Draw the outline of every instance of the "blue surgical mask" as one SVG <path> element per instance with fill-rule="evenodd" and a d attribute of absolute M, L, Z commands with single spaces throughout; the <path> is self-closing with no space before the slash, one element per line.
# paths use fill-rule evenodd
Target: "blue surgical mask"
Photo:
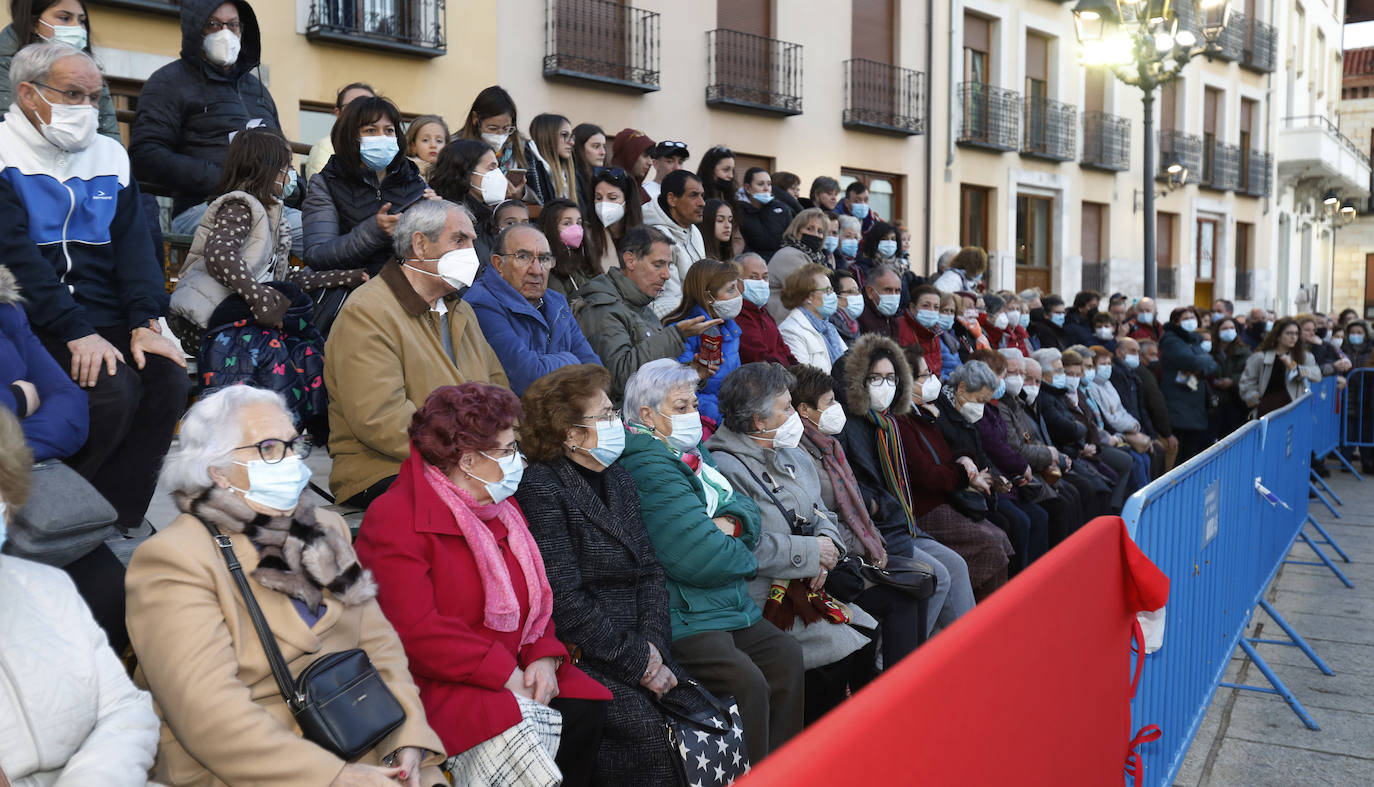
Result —
<path fill-rule="evenodd" d="M 1205 352 L 1210 353 L 1212 346 L 1212 342 L 1209 340 L 1204 340 L 1200 343 L 1201 349 Z"/>
<path fill-rule="evenodd" d="M 1088 366 L 1083 370 L 1082 381 L 1090 383 L 1096 379 L 1096 371 L 1094 367 Z"/>
<path fill-rule="evenodd" d="M 1070 377 L 1065 374 L 1065 380 L 1067 388 L 1070 392 L 1075 392 L 1078 390 L 1083 378 L 1077 377 Z"/>
<path fill-rule="evenodd" d="M 1062 327 L 1065 323 L 1065 313 L 1051 313 L 1050 320 L 1052 324 Z"/>
<path fill-rule="evenodd" d="M 1027 328 L 1030 323 L 1030 315 L 1028 311 L 1020 314 L 1019 320 L 1019 324 L 1021 328 Z"/>
<path fill-rule="evenodd" d="M 928 329 L 932 330 L 941 323 L 939 311 L 930 309 L 922 309 L 917 311 L 916 318 L 918 323 Z"/>
<path fill-rule="evenodd" d="M 955 316 L 952 314 L 940 314 L 939 317 L 938 323 L 941 329 L 945 331 L 951 330 L 955 322 Z"/>
<path fill-rule="evenodd" d="M 1219 332 L 1219 338 L 1224 342 L 1231 342 L 1235 340 L 1237 336 L 1237 331 L 1234 329 L 1224 329 Z"/>
<path fill-rule="evenodd" d="M 1123 361 L 1127 367 L 1133 369 L 1138 368 L 1140 361 L 1138 354 L 1128 354 L 1124 356 Z"/>
<path fill-rule="evenodd" d="M 1052 387 L 1062 390 L 1068 388 L 1067 375 L 1061 372 L 1052 375 L 1051 382 Z"/>
<path fill-rule="evenodd" d="M 827 235 L 823 242 L 823 248 L 827 253 L 831 253 L 835 252 L 839 245 L 839 240 L 838 236 L 831 236 Z"/>
<path fill-rule="evenodd" d="M 762 205 L 767 205 L 773 201 L 774 197 L 771 193 L 763 192 L 765 193 L 756 193 L 751 195 L 754 199 Z"/>
<path fill-rule="evenodd" d="M 0 548 L 2 548 L 7 538 L 7 504 L 0 500 Z"/>
<path fill-rule="evenodd" d="M 522 455 L 517 449 L 508 456 L 497 459 L 483 452 L 479 452 L 485 457 L 496 461 L 502 472 L 502 477 L 495 481 L 487 481 L 464 470 L 468 476 L 483 483 L 487 493 L 491 496 L 493 503 L 500 503 L 513 495 L 516 491 L 523 476 L 525 461 Z"/>
<path fill-rule="evenodd" d="M 669 415 L 659 412 L 669 419 L 672 432 L 665 438 L 670 446 L 679 451 L 684 452 L 694 449 L 700 443 L 702 435 L 702 425 L 699 413 L 695 411 L 687 413 Z"/>
<path fill-rule="evenodd" d="M 312 475 L 311 471 L 298 456 L 288 455 L 279 462 L 269 463 L 261 459 L 248 462 L 234 462 L 247 468 L 249 483 L 247 490 L 230 487 L 243 495 L 244 499 L 278 511 L 290 511 L 295 509 L 303 492 L 310 482 Z"/>
<path fill-rule="evenodd" d="M 591 449 L 579 449 L 587 452 L 601 465 L 608 468 L 619 458 L 623 451 L 626 443 L 625 428 L 618 419 L 613 421 L 597 421 L 595 429 L 597 437 L 597 445 Z"/>
<path fill-rule="evenodd" d="M 999 400 L 1003 398 L 1007 390 L 1005 380 L 1001 380 L 994 392 L 994 399 Z"/>
<path fill-rule="evenodd" d="M 879 294 L 876 306 L 878 312 L 884 316 L 890 317 L 898 313 L 900 307 L 901 293 Z"/>
<path fill-rule="evenodd" d="M 766 305 L 770 298 L 771 294 L 769 283 L 765 280 L 743 280 L 743 294 L 746 300 L 761 308 Z"/>
<path fill-rule="evenodd" d="M 1359 346 L 1363 344 L 1365 340 L 1364 334 L 1351 334 L 1347 337 L 1352 346 Z"/>
<path fill-rule="evenodd" d="M 864 302 L 862 297 L 858 295 L 847 296 L 844 310 L 851 319 L 857 320 L 864 310 Z"/>
<path fill-rule="evenodd" d="M 861 220 L 861 221 L 867 218 L 871 209 L 867 203 L 855 203 L 850 205 L 850 211 L 852 216 Z"/>
<path fill-rule="evenodd" d="M 818 311 L 819 316 L 823 319 L 827 319 L 834 314 L 838 306 L 838 297 L 836 293 L 831 292 L 825 294 L 821 305 Z"/>
<path fill-rule="evenodd" d="M 283 188 L 282 199 L 284 201 L 288 200 L 298 191 L 299 185 L 299 176 L 294 168 L 287 169 L 287 181 Z"/>
<path fill-rule="evenodd" d="M 847 238 L 839 241 L 839 249 L 841 254 L 846 257 L 853 258 L 858 254 L 859 246 L 859 239 Z"/>
<path fill-rule="evenodd" d="M 385 169 L 395 158 L 399 152 L 399 147 L 395 137 L 387 136 L 368 136 L 360 138 L 360 155 L 364 163 L 373 171 Z"/>
<path fill-rule="evenodd" d="M 1096 366 L 1097 371 L 1096 374 L 1098 379 L 1105 381 L 1110 379 L 1113 367 L 1109 363 Z"/>
<path fill-rule="evenodd" d="M 1185 332 L 1191 333 L 1196 331 L 1198 326 L 1198 321 L 1194 318 L 1191 317 L 1180 320 L 1179 325 Z"/>
<path fill-rule="evenodd" d="M 886 257 L 894 257 L 898 248 L 898 243 L 894 240 L 881 240 L 877 245 L 878 255 Z"/>

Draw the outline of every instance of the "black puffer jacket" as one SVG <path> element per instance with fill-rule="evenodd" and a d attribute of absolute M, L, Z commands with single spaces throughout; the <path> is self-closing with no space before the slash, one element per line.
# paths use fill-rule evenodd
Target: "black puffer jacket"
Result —
<path fill-rule="evenodd" d="M 745 202 L 734 202 L 734 209 L 738 217 L 740 231 L 746 243 L 747 249 L 759 254 L 766 262 L 782 246 L 782 236 L 792 221 L 793 213 L 780 199 L 761 206 L 750 200 Z"/>
<path fill-rule="evenodd" d="M 245 0 L 231 0 L 237 6 L 242 26 L 240 55 L 234 65 L 222 70 L 207 62 L 202 51 L 202 30 L 209 17 L 225 0 L 183 0 L 181 12 L 182 45 L 179 59 L 156 70 L 142 88 L 131 133 L 130 156 L 136 179 L 168 189 L 174 196 L 174 213 L 180 213 L 205 199 L 218 185 L 231 133 L 253 125 L 281 129 L 277 109 L 267 88 L 251 71 L 260 66 L 261 36 L 256 14 Z"/>
<path fill-rule="evenodd" d="M 375 173 L 363 167 L 354 172 L 347 172 L 337 156 L 332 156 L 323 169 L 310 180 L 302 211 L 306 263 L 315 271 L 365 268 L 370 276 L 377 276 L 384 264 L 394 256 L 393 238 L 381 230 L 375 217 L 383 204 L 390 203 L 394 213 L 420 199 L 426 186 L 415 163 L 399 153 L 388 166 L 387 175 L 379 184 Z"/>

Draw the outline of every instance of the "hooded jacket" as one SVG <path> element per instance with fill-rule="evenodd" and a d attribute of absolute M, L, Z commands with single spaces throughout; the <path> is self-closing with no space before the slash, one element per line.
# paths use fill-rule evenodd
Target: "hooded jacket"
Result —
<path fill-rule="evenodd" d="M 156 70 L 143 86 L 131 132 L 130 154 L 137 179 L 170 188 L 174 198 L 174 216 L 203 201 L 218 185 L 231 133 L 254 125 L 281 129 L 276 105 L 264 84 L 250 72 L 259 67 L 262 52 L 260 27 L 255 13 L 246 0 L 232 0 L 241 18 L 241 48 L 237 61 L 224 70 L 207 61 L 202 51 L 203 27 L 213 12 L 226 0 L 183 0 L 180 14 L 182 39 L 179 59 Z"/>
<path fill-rule="evenodd" d="M 10 79 L 10 69 L 13 57 L 21 49 L 28 45 L 30 41 L 21 37 L 11 24 L 0 30 L 0 107 L 8 106 L 15 101 Z M 101 96 L 98 107 L 99 117 L 99 133 L 123 145 L 115 109 L 108 85 L 102 80 Z"/>
<path fill-rule="evenodd" d="M 25 441 L 34 454 L 34 461 L 65 458 L 77 452 L 86 441 L 88 434 L 88 397 L 70 378 L 66 371 L 54 360 L 31 330 L 24 313 L 18 283 L 6 267 L 0 266 L 0 406 L 18 415 L 19 407 L 16 392 L 10 387 L 16 380 L 24 380 L 34 385 L 40 401 L 40 408 L 20 419 Z"/>
<path fill-rule="evenodd" d="M 1031 311 L 1032 320 L 1028 330 L 1039 342 L 1041 349 L 1050 348 L 1062 350 L 1067 348 L 1070 344 L 1066 341 L 1064 328 L 1053 323 L 1050 318 L 1050 313 L 1039 308 Z"/>
<path fill-rule="evenodd" d="M 737 201 L 732 206 L 739 217 L 740 231 L 748 250 L 758 253 L 767 262 L 782 245 L 782 236 L 793 219 L 793 212 L 780 200 L 776 199 L 765 205 L 758 205 L 751 199 L 743 202 Z"/>
<path fill-rule="evenodd" d="M 682 284 L 692 264 L 707 257 L 701 232 L 694 223 L 684 228 L 663 210 L 657 198 L 643 204 L 643 225 L 654 227 L 666 233 L 673 241 L 673 261 L 669 279 L 658 296 L 654 299 L 652 308 L 657 319 L 661 320 L 679 307 L 682 297 Z"/>
<path fill-rule="evenodd" d="M 619 269 L 614 269 L 591 280 L 582 290 L 583 297 L 573 313 L 591 347 L 611 374 L 611 399 L 616 402 L 622 401 L 625 384 L 631 375 L 647 362 L 662 358 L 675 358 L 681 354 L 685 345 L 681 333 L 675 329 L 665 329 L 648 308 L 654 299 L 646 294 Z"/>
<path fill-rule="evenodd" d="M 164 276 L 146 223 L 137 185 L 131 176 L 128 156 L 117 142 L 97 134 L 89 148 L 76 152 L 65 152 L 46 140 L 14 104 L 0 125 L 0 225 L 6 230 L 0 238 L 0 256 L 23 288 L 29 321 L 37 333 L 65 342 L 95 333 L 97 328 L 144 328 L 162 315 L 165 292 Z"/>
<path fill-rule="evenodd" d="M 499 275 L 495 268 L 488 266 L 464 296 L 464 301 L 472 306 L 484 334 L 505 370 L 513 392 L 519 395 L 538 378 L 563 366 L 582 363 L 600 365 L 600 360 L 589 345 L 573 316 L 566 299 L 556 291 L 547 290 L 537 308 Z"/>
<path fill-rule="evenodd" d="M 717 422 L 721 421 L 718 403 L 718 396 L 721 385 L 726 377 L 741 366 L 740 346 L 741 342 L 741 330 L 735 319 L 729 319 L 718 326 L 721 358 L 718 370 L 698 388 L 698 403 L 700 414 Z M 681 363 L 690 363 L 700 351 L 702 340 L 702 335 L 685 338 L 683 351 L 676 359 Z M 698 305 L 682 319 L 690 319 L 698 317 L 715 318 L 704 309 Z"/>
<path fill-rule="evenodd" d="M 1163 374 L 1161 384 L 1172 428 L 1199 431 L 1208 428 L 1205 379 L 1215 374 L 1219 368 L 1216 361 L 1201 348 L 1202 336 L 1187 332 L 1175 322 L 1166 326 L 1159 348 L 1161 365 Z M 1179 381 L 1180 375 L 1196 377 L 1196 388 Z"/>

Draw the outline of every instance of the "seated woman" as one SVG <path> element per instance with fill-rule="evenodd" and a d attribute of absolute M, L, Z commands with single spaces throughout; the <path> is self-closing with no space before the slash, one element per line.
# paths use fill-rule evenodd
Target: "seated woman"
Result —
<path fill-rule="evenodd" d="M 483 233 L 493 238 L 499 237 L 500 233 L 509 227 L 519 223 L 532 224 L 528 207 L 522 200 L 507 200 L 496 205 L 491 211 L 489 225 L 485 227 L 474 227 L 479 233 Z"/>
<path fill-rule="evenodd" d="M 919 632 L 898 619 L 912 611 L 895 605 L 891 589 L 876 586 L 865 591 L 857 600 L 882 623 L 883 665 L 891 665 L 915 647 L 917 643 L 934 631 L 938 622 L 951 622 L 974 605 L 966 564 L 958 554 L 925 535 L 906 540 L 915 544 L 905 552 L 889 549 L 883 532 L 895 529 L 907 534 L 906 522 L 885 522 L 883 527 L 875 524 L 873 517 L 892 517 L 895 499 L 883 494 L 872 515 L 860 484 L 839 439 L 848 422 L 843 406 L 834 395 L 835 380 L 814 367 L 799 365 L 788 369 L 795 379 L 791 399 L 805 427 L 800 447 L 810 455 L 818 473 L 820 498 L 826 510 L 836 513 L 847 552 L 861 555 L 865 561 L 880 568 L 888 566 L 890 554 L 913 558 L 930 566 L 936 575 L 936 590 L 928 601 L 926 632 Z"/>
<path fill-rule="evenodd" d="M 760 510 L 750 498 L 738 493 L 717 468 L 709 451 L 700 445 L 701 423 L 696 401 L 697 371 L 671 359 L 659 359 L 643 365 L 627 382 L 624 405 L 629 431 L 620 463 L 633 476 L 639 493 L 642 517 L 667 579 L 672 658 L 717 696 L 732 695 L 737 699 L 751 763 L 756 764 L 801 730 L 803 722 L 803 670 L 801 646 L 762 617 L 761 609 L 749 596 L 747 584 L 760 569 L 753 550 L 760 540 Z"/>
<path fill-rule="evenodd" d="M 804 429 L 791 401 L 792 378 L 780 364 L 761 362 L 744 366 L 728 378 L 720 393 L 724 420 L 720 428 L 707 442 L 722 472 L 740 494 L 747 495 L 759 505 L 763 530 L 754 551 L 759 565 L 757 576 L 749 582 L 749 594 L 763 609 L 765 618 L 793 636 L 801 646 L 806 674 L 805 715 L 808 723 L 820 718 L 870 679 L 874 657 L 866 639 L 854 627 L 873 630 L 879 623 L 859 607 L 834 600 L 824 589 L 828 574 L 845 552 L 836 516 L 822 506 L 815 466 L 798 446 Z M 899 617 L 902 631 L 895 634 L 909 642 L 915 633 L 918 603 L 908 598 Z"/>
<path fill-rule="evenodd" d="M 530 143 L 527 147 L 530 168 L 536 170 L 537 174 L 530 182 L 538 184 L 538 195 L 540 204 L 547 206 L 556 199 L 570 200 L 577 205 L 577 185 L 573 158 L 574 134 L 571 123 L 565 116 L 549 113 L 535 115 L 529 126 Z"/>
<path fill-rule="evenodd" d="M 1110 437 L 1097 428 L 1087 413 L 1077 393 L 1082 381 L 1083 359 L 1072 351 L 1062 351 L 1052 348 L 1045 348 L 1034 353 L 1032 358 L 1039 363 L 1046 382 L 1039 391 L 1038 407 L 1054 445 L 1070 455 L 1075 464 L 1085 463 L 1112 487 L 1108 505 L 1111 511 L 1119 512 L 1132 488 L 1131 477 L 1133 462 L 1127 454 L 1113 446 Z"/>
<path fill-rule="evenodd" d="M 0 776 L 17 785 L 96 784 L 118 787 L 141 787 L 154 760 L 158 739 L 158 722 L 149 696 L 135 687 L 70 579 L 57 569 L 8 555 L 0 555 L 0 666 L 0 763 Z M 34 458 L 17 418 L 0 408 L 0 544 L 4 541 L 7 521 L 27 502 L 31 487 L 30 467 Z"/>
<path fill-rule="evenodd" d="M 560 639 L 581 656 L 576 665 L 614 693 L 596 759 L 596 784 L 654 786 L 673 783 L 674 760 L 663 739 L 664 717 L 645 690 L 684 714 L 707 707 L 670 655 L 671 634 L 665 576 L 641 517 L 639 497 L 631 474 L 616 462 L 625 444 L 625 428 L 606 393 L 610 373 L 596 365 L 572 365 L 553 371 L 534 383 L 523 395 L 525 452 L 536 462 L 527 468 L 515 497 L 527 515 L 531 532 L 538 542 L 554 597 L 553 619 Z"/>
<path fill-rule="evenodd" d="M 811 264 L 820 266 L 827 276 L 831 271 L 832 257 L 823 249 L 828 223 L 825 212 L 815 207 L 803 211 L 792 219 L 782 236 L 782 246 L 767 260 L 770 288 L 772 294 L 768 309 L 780 324 L 786 317 L 790 308 L 782 304 L 782 292 L 788 279 L 797 271 Z"/>
<path fill-rule="evenodd" d="M 701 415 L 718 423 L 722 419 L 716 400 L 723 380 L 740 366 L 740 346 L 741 330 L 734 319 L 741 313 L 743 302 L 738 267 L 731 263 L 708 258 L 692 264 L 683 283 L 682 304 L 664 319 L 665 326 L 672 326 L 681 321 L 699 317 L 708 320 L 724 320 L 722 324 L 700 335 L 692 336 L 684 340 L 684 349 L 677 359 L 679 363 L 692 363 L 715 368 L 697 393 Z M 717 348 L 712 352 L 704 352 L 703 347 L 706 342 L 713 342 Z"/>
<path fill-rule="evenodd" d="M 628 231 L 643 224 L 641 207 L 636 198 L 631 200 L 630 195 L 637 195 L 637 188 L 633 187 L 624 171 L 617 168 L 596 167 L 596 175 L 590 177 L 591 205 L 584 214 L 584 224 L 587 236 L 586 242 L 590 258 L 599 262 L 602 271 L 621 267 L 621 261 L 618 247 Z"/>
<path fill-rule="evenodd" d="M 454 139 L 440 152 L 429 181 L 436 194 L 444 199 L 464 206 L 472 213 L 477 236 L 474 245 L 483 268 L 490 265 L 490 256 L 498 231 L 493 220 L 493 209 L 506 201 L 506 177 L 498 167 L 496 155 L 484 141 L 470 139 Z"/>
<path fill-rule="evenodd" d="M 580 209 L 575 201 L 562 198 L 555 198 L 544 204 L 536 225 L 544 233 L 556 262 L 548 277 L 547 286 L 566 297 L 571 304 L 581 300 L 580 290 L 593 278 L 604 272 L 586 242 L 585 223 Z"/>
<path fill-rule="evenodd" d="M 137 549 L 127 571 L 128 628 L 139 664 L 134 681 L 151 690 L 164 727 L 152 779 L 171 785 L 206 785 L 262 783 L 361 784 L 400 778 L 413 787 L 435 784 L 443 745 L 429 726 L 400 641 L 377 604 L 373 577 L 358 565 L 344 521 L 334 513 L 298 502 L 311 474 L 303 462 L 311 446 L 295 431 L 280 395 L 247 386 L 232 386 L 200 399 L 182 418 L 178 446 L 165 462 L 161 482 L 170 491 L 183 514 Z M 323 656 L 361 647 L 407 715 L 405 721 L 356 762 L 348 763 L 303 735 L 282 695 L 247 608 L 210 527 L 228 539 L 290 672 L 296 676 Z"/>
<path fill-rule="evenodd" d="M 828 321 L 838 307 L 838 298 L 830 281 L 828 269 L 821 265 L 809 264 L 789 275 L 782 288 L 781 303 L 789 311 L 778 326 L 780 334 L 799 363 L 809 364 L 829 373 L 834 362 L 848 351 L 835 326 Z"/>
<path fill-rule="evenodd" d="M 857 320 L 864 312 L 864 300 L 856 274 L 847 270 L 831 274 L 831 280 L 838 299 L 837 309 L 828 320 L 835 327 L 840 338 L 848 349 L 857 338 L 860 330 Z"/>
<path fill-rule="evenodd" d="M 521 413 L 519 401 L 508 389 L 481 383 L 436 388 L 413 417 L 408 431 L 412 448 L 395 483 L 369 507 L 357 539 L 358 557 L 375 575 L 384 612 L 395 627 L 420 685 L 420 696 L 449 757 L 444 766 L 456 784 L 508 783 L 525 767 L 522 784 L 591 784 L 609 692 L 568 661 L 568 648 L 558 640 L 552 620 L 553 597 L 540 552 L 519 506 L 509 499 L 520 483 L 525 463 L 513 432 Z"/>
<path fill-rule="evenodd" d="M 373 277 L 393 255 L 393 235 L 401 211 L 426 195 L 426 185 L 416 165 L 400 151 L 397 138 L 403 123 L 398 107 L 387 98 L 366 95 L 349 102 L 335 122 L 331 136 L 335 152 L 323 169 L 309 182 L 302 208 L 306 263 L 315 271 L 364 270 Z"/>
<path fill-rule="evenodd" d="M 508 92 L 498 85 L 492 85 L 480 91 L 474 99 L 464 123 L 455 136 L 454 142 L 462 139 L 480 142 L 494 153 L 497 169 L 502 174 L 500 195 L 496 197 L 495 178 L 490 194 L 489 205 L 505 199 L 520 199 L 529 204 L 538 205 L 544 188 L 539 170 L 530 166 L 535 160 L 533 143 L 520 132 L 516 105 Z"/>
<path fill-rule="evenodd" d="M 417 167 L 423 179 L 428 179 L 439 154 L 451 135 L 447 125 L 441 116 L 435 115 L 422 115 L 411 122 L 406 133 L 406 154 Z"/>
<path fill-rule="evenodd" d="M 735 231 L 735 218 L 731 203 L 715 200 L 706 200 L 701 220 L 696 225 L 701 235 L 706 257 L 721 260 L 729 260 L 733 257 L 731 241 Z"/>

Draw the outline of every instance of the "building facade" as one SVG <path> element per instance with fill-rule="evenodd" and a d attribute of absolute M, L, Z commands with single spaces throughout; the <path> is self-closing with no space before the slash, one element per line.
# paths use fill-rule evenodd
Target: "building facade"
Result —
<path fill-rule="evenodd" d="M 540 112 L 555 112 L 614 132 L 630 126 L 658 139 L 686 141 L 696 163 L 709 146 L 726 145 L 736 153 L 738 174 L 752 164 L 797 173 L 805 186 L 819 174 L 867 182 L 875 210 L 911 230 L 913 267 L 930 270 L 942 252 L 963 245 L 982 245 L 991 256 L 990 286 L 1072 293 L 1085 288 L 1139 295 L 1142 287 L 1142 94 L 1102 71 L 1081 65 L 1070 3 L 1036 0 L 719 0 L 714 3 L 635 0 L 258 0 L 253 4 L 263 30 L 263 69 L 289 138 L 310 142 L 328 133 L 335 90 L 352 81 L 370 82 L 409 114 L 440 113 L 456 129 L 479 89 L 499 82 L 520 107 L 521 125 Z M 1369 157 L 1337 131 L 1343 0 L 1238 0 L 1216 57 L 1195 59 L 1156 99 L 1159 161 L 1187 165 L 1190 177 L 1180 188 L 1155 177 L 1159 279 L 1165 307 L 1223 298 L 1291 313 L 1302 304 L 1330 305 L 1334 242 L 1324 197 L 1368 198 Z M 178 0 L 89 0 L 95 49 L 123 108 L 135 109 L 140 82 L 179 51 Z M 1195 6 L 1182 0 L 1179 25 L 1197 27 Z"/>
<path fill-rule="evenodd" d="M 1365 320 L 1374 317 L 1374 294 L 1368 287 L 1374 280 L 1374 220 L 1374 213 L 1368 204 L 1359 204 L 1359 211 L 1352 222 L 1336 231 L 1336 252 L 1332 285 L 1333 309 L 1354 308 Z M 1374 82 L 1374 47 L 1350 50 L 1345 53 L 1340 113 L 1342 130 L 1357 148 L 1374 154 Z"/>

